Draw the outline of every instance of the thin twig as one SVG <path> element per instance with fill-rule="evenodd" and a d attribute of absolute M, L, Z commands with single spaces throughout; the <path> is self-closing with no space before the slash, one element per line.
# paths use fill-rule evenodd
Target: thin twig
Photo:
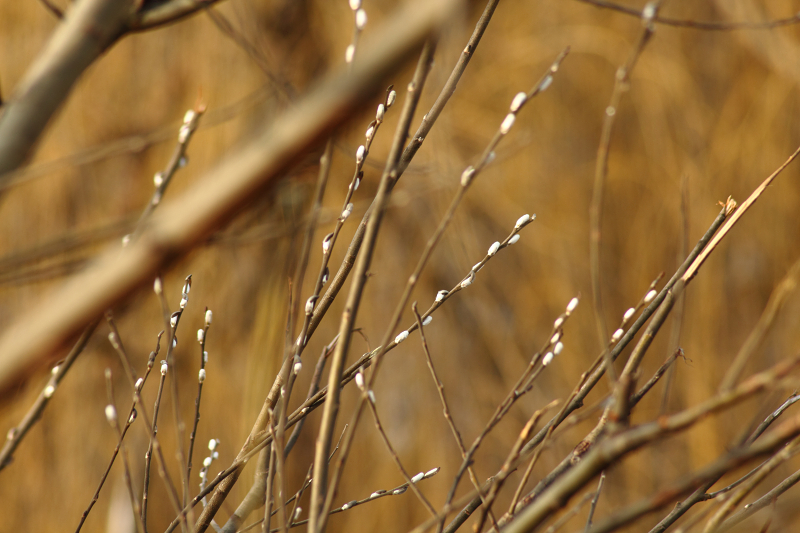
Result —
<path fill-rule="evenodd" d="M 109 335 L 109 340 L 120 358 L 134 393 L 134 398 L 139 408 L 139 415 L 143 421 L 147 434 L 151 437 L 159 468 L 159 474 L 164 482 L 170 500 L 178 516 L 181 525 L 185 532 L 189 530 L 186 520 L 187 514 L 182 509 L 177 491 L 167 470 L 166 461 L 159 441 L 156 435 L 156 428 L 151 422 L 147 415 L 146 407 L 140 393 L 143 382 L 137 379 L 132 365 L 118 333 L 110 312 L 106 314 L 107 320 L 112 331 Z"/>
<path fill-rule="evenodd" d="M 408 473 L 401 461 L 384 430 L 379 418 L 374 402 L 368 401 L 369 408 L 373 416 L 374 421 L 381 438 L 404 479 L 412 491 L 428 510 L 432 516 L 436 516 L 436 511 L 428 500 L 416 485 L 416 483 Z"/>
<path fill-rule="evenodd" d="M 119 453 L 121 446 L 121 442 L 124 438 L 128 430 L 135 420 L 137 416 L 137 412 L 135 408 L 136 404 L 135 399 L 129 409 L 125 425 L 119 438 L 116 446 L 108 465 L 88 506 L 82 515 L 79 524 L 76 529 L 75 533 L 79 533 L 93 507 L 99 499 L 99 495 L 102 488 Z M 144 386 L 156 359 L 159 346 L 157 345 L 156 350 L 150 353 L 147 364 L 147 368 L 141 383 L 140 388 Z"/>
<path fill-rule="evenodd" d="M 405 149 L 397 167 L 391 186 L 395 185 L 406 169 L 427 136 L 430 130 L 453 94 L 481 39 L 500 0 L 489 0 L 456 64 L 431 109 L 427 112 L 409 144 Z M 309 329 L 309 335 L 315 331 L 322 318 L 344 284 L 355 262 L 356 257 L 362 244 L 368 220 L 374 209 L 374 202 L 364 215 L 348 248 L 347 253 L 337 273 L 333 278 L 328 289 L 319 302 Z"/>
<path fill-rule="evenodd" d="M 795 15 L 770 21 L 756 22 L 724 22 L 675 19 L 658 15 L 652 19 L 654 23 L 700 30 L 721 31 L 748 30 L 768 30 L 800 23 L 800 13 Z M 643 18 L 643 11 L 604 0 L 577 0 L 596 7 L 609 9 L 639 18 Z"/>
<path fill-rule="evenodd" d="M 589 532 L 592 525 L 592 522 L 601 491 L 605 481 L 606 477 L 605 471 L 603 471 L 600 476 L 597 488 L 593 495 L 588 517 L 585 528 L 585 533 Z"/>
<path fill-rule="evenodd" d="M 6 441 L 0 451 L 0 471 L 11 463 L 13 459 L 13 454 L 32 426 L 39 420 L 64 377 L 76 359 L 83 351 L 97 326 L 99 318 L 88 325 L 64 360 L 53 368 L 52 375 L 46 386 L 18 425 L 7 432 Z"/>
<path fill-rule="evenodd" d="M 653 19 L 658 13 L 662 0 L 656 0 L 648 3 L 642 14 L 642 30 L 626 61 L 616 72 L 614 88 L 610 101 L 605 110 L 601 139 L 598 147 L 590 212 L 590 265 L 593 300 L 598 339 L 602 351 L 608 344 L 608 334 L 602 297 L 602 273 L 600 256 L 604 190 L 608 172 L 608 160 L 611 140 L 622 97 L 629 90 L 631 73 L 655 29 Z M 607 364 L 606 372 L 610 378 L 614 376 L 613 366 Z"/>
<path fill-rule="evenodd" d="M 146 528 L 140 514 L 140 507 L 133 488 L 130 467 L 127 452 L 124 445 L 123 432 L 119 425 L 113 389 L 112 375 L 111 370 L 107 367 L 105 374 L 108 402 L 106 406 L 105 412 L 107 420 L 111 426 L 117 433 L 120 450 L 122 457 L 125 484 L 128 491 L 131 505 L 135 518 L 135 522 L 138 533 L 146 533 Z"/>
<path fill-rule="evenodd" d="M 325 529 L 329 512 L 338 482 L 338 474 L 346 456 L 344 450 L 340 456 L 335 473 L 328 488 L 328 468 L 325 459 L 329 452 L 332 433 L 339 406 L 339 385 L 344 367 L 344 360 L 349 347 L 354 321 L 357 314 L 384 208 L 390 192 L 389 186 L 390 176 L 395 175 L 397 161 L 401 154 L 402 147 L 433 57 L 434 45 L 429 39 L 424 46 L 412 81 L 408 86 L 408 92 L 382 178 L 375 199 L 375 209 L 369 220 L 363 246 L 356 263 L 354 277 L 342 317 L 337 345 L 333 355 L 330 369 L 328 390 L 315 454 L 310 513 L 309 532 L 314 533 L 322 533 Z M 346 440 L 345 450 L 350 437 L 355 433 L 355 428 L 352 424 L 353 429 Z"/>

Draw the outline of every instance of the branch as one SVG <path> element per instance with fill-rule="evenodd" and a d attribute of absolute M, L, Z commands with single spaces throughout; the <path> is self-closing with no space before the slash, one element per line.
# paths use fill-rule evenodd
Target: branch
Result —
<path fill-rule="evenodd" d="M 4 112 L 0 118 L 0 186 L 9 178 L 4 174 L 19 167 L 31 153 L 35 144 L 51 117 L 66 98 L 75 82 L 87 67 L 91 64 L 124 33 L 125 23 L 134 6 L 134 0 L 78 0 L 69 10 L 42 52 L 31 66 L 8 102 L 4 105 Z"/>

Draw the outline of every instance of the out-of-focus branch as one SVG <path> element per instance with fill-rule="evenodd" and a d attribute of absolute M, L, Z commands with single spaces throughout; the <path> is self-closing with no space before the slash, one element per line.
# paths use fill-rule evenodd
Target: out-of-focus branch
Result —
<path fill-rule="evenodd" d="M 247 203 L 265 190 L 306 152 L 352 115 L 353 111 L 382 86 L 383 79 L 420 46 L 424 40 L 444 22 L 457 4 L 456 0 L 429 1 L 419 0 L 407 4 L 389 18 L 389 22 L 374 34 L 380 38 L 365 49 L 362 58 L 349 75 L 342 71 L 331 75 L 296 106 L 268 126 L 249 144 L 222 162 L 182 196 L 153 215 L 137 240 L 121 251 L 117 247 L 98 258 L 94 265 L 72 279 L 51 298 L 41 303 L 9 327 L 0 338 L 0 391 L 18 378 L 20 373 L 57 349 L 91 320 L 142 285 L 151 281 L 156 273 L 189 251 L 212 231 L 231 218 Z"/>
<path fill-rule="evenodd" d="M 169 24 L 176 22 L 200 10 L 211 6 L 219 0 L 172 0 L 162 3 L 155 3 L 145 6 L 130 19 L 127 29 L 130 31 L 142 31 Z"/>
<path fill-rule="evenodd" d="M 0 121 L 0 185 L 5 182 L 4 174 L 19 167 L 25 160 L 53 114 L 67 96 L 74 83 L 86 68 L 96 60 L 116 39 L 124 33 L 126 21 L 134 9 L 134 0 L 78 0 L 67 12 L 45 48 L 30 68 L 6 105 Z"/>
<path fill-rule="evenodd" d="M 695 29 L 699 30 L 722 31 L 747 30 L 768 30 L 783 26 L 792 25 L 800 23 L 800 13 L 782 18 L 760 22 L 725 22 L 675 19 L 656 15 L 652 20 L 656 23 L 671 26 Z M 580 2 L 641 18 L 643 13 L 638 9 L 602 0 L 577 0 Z"/>

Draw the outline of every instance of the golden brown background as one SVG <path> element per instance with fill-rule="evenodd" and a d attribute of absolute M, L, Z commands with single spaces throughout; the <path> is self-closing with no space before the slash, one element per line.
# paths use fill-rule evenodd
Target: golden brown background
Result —
<path fill-rule="evenodd" d="M 470 286 L 437 312 L 426 332 L 461 432 L 471 442 L 549 332 L 553 320 L 575 294 L 583 300 L 566 328 L 565 350 L 486 442 L 475 463 L 479 477 L 495 473 L 529 414 L 554 398 L 565 398 L 598 351 L 588 265 L 589 206 L 598 142 L 617 67 L 625 61 L 642 27 L 639 19 L 572 1 L 503 0 L 454 96 L 392 196 L 358 321 L 365 338 L 355 336 L 349 360 L 378 343 L 404 282 L 453 195 L 463 167 L 474 162 L 498 126 L 516 92 L 529 90 L 564 47 L 572 47 L 551 88 L 527 105 L 489 168 L 480 176 L 434 256 L 414 297 L 426 309 L 438 289 L 451 288 L 525 212 L 538 214 L 518 244 L 497 255 Z M 189 148 L 189 166 L 179 171 L 165 198 L 178 194 L 342 60 L 352 34 L 352 15 L 345 0 L 229 0 L 216 6 L 253 48 L 248 54 L 202 13 L 171 26 L 124 38 L 86 72 L 43 137 L 35 157 L 0 205 L 0 322 L 4 325 L 50 294 L 104 246 L 114 246 L 150 199 L 153 174 L 167 164 L 184 113 L 200 97 L 209 110 Z M 659 26 L 633 73 L 630 92 L 623 98 L 611 147 L 603 226 L 604 311 L 611 329 L 659 273 L 676 269 L 686 223 L 690 247 L 704 232 L 729 194 L 741 202 L 799 143 L 800 27 L 714 32 Z M 288 281 L 317 172 L 318 151 L 207 243 L 165 273 L 166 294 L 177 307 L 183 278 L 192 273 L 194 282 L 180 336 L 181 404 L 188 421 L 195 392 L 197 346 L 192 340 L 206 306 L 215 312 L 207 347 L 210 355 L 195 464 L 201 462 L 209 438 L 221 439 L 221 459 L 211 471 L 222 470 L 236 454 L 273 379 L 282 351 Z M 712 395 L 733 356 L 760 315 L 772 289 L 800 254 L 798 166 L 792 166 L 777 180 L 706 263 L 687 292 L 679 344 L 689 360 L 678 362 L 668 408 L 674 412 Z M 72 531 L 93 494 L 117 439 L 104 419 L 104 368 L 113 369 L 119 406 L 127 405 L 129 389 L 103 323 L 0 479 L 0 531 Z M 383 424 L 410 473 L 442 466 L 440 474 L 419 486 L 440 507 L 460 461 L 426 368 L 416 333 L 385 361 L 376 391 Z M 791 391 L 778 391 L 706 421 L 685 434 L 632 456 L 611 471 L 597 511 L 600 517 L 715 459 L 742 430 Z M 37 1 L 1 0 L 0 5 L 0 87 L 7 98 L 59 22 Z M 362 423 L 337 500 L 342 503 L 403 482 L 367 417 Z M 331 519 L 332 531 L 406 531 L 428 517 L 411 492 L 350 510 Z M 692 20 L 759 21 L 788 16 L 800 8 L 790 0 L 675 1 L 666 3 L 664 15 Z M 331 229 L 353 170 L 355 151 L 378 103 L 375 99 L 338 134 L 324 217 L 315 242 Z M 114 310 L 124 342 L 141 369 L 161 327 L 160 307 L 152 291 L 143 290 Z M 461 51 L 483 6 L 474 4 L 454 18 L 438 50 L 418 116 L 430 106 Z M 127 498 L 118 462 L 83 531 L 126 531 Z M 791 298 L 748 373 L 798 352 L 800 304 Z M 1 399 L 0 429 L 15 426 L 45 383 L 50 368 L 44 365 Z M 359 218 L 374 193 L 398 112 L 393 109 L 377 139 L 354 203 Z M 295 491 L 310 464 L 319 416 L 314 414 L 289 460 Z M 544 475 L 580 440 L 588 425 L 563 434 L 543 456 L 534 476 Z M 306 351 L 307 369 L 336 331 L 341 302 L 333 307 Z M 173 514 L 155 472 L 149 530 L 161 531 Z M 797 488 L 778 500 L 773 527 L 786 531 L 797 523 Z M 127 444 L 138 492 L 146 433 L 134 425 Z M 670 320 L 646 358 L 646 377 L 672 349 Z M 396 1 L 365 0 L 369 34 L 393 10 Z M 638 411 L 634 423 L 657 416 L 664 387 L 658 386 Z M 171 410 L 164 409 L 159 432 L 171 460 L 175 435 Z M 217 519 L 222 524 L 246 491 L 251 474 L 248 469 Z M 348 222 L 333 258 L 336 265 L 357 222 Z M 798 466 L 796 460 L 764 483 L 764 492 Z M 411 76 L 410 65 L 386 82 L 403 88 Z M 347 388 L 339 428 L 350 415 L 354 392 Z M 629 530 L 643 531 L 658 518 L 650 515 Z M 318 270 L 320 246 L 314 245 L 309 271 Z M 299 381 L 297 401 L 307 388 L 308 372 Z M 590 399 L 606 391 L 604 380 Z M 583 528 L 579 517 L 568 528 Z M 681 209 L 682 189 L 689 202 Z"/>

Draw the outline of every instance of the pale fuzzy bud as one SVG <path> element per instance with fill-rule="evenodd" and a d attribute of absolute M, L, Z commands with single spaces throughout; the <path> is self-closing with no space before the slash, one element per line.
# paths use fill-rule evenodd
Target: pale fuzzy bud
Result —
<path fill-rule="evenodd" d="M 302 510 L 302 508 L 298 506 L 295 510 L 294 515 L 294 520 L 297 520 L 301 514 Z"/>
<path fill-rule="evenodd" d="M 500 247 L 500 242 L 494 242 L 490 247 L 488 251 L 488 255 L 490 256 L 494 256 L 496 254 Z"/>
<path fill-rule="evenodd" d="M 202 384 L 205 380 L 206 376 L 206 370 L 204 369 L 200 369 L 198 375 L 198 382 Z"/>
<path fill-rule="evenodd" d="M 345 504 L 341 506 L 342 511 L 348 510 L 350 508 L 357 504 L 357 503 L 356 499 Z"/>
<path fill-rule="evenodd" d="M 188 302 L 188 296 L 187 294 L 183 294 L 179 305 L 181 309 L 184 309 Z"/>
<path fill-rule="evenodd" d="M 212 323 L 213 315 L 212 311 L 207 309 L 204 316 L 205 327 L 209 327 Z"/>
<path fill-rule="evenodd" d="M 475 170 L 472 166 L 468 166 L 463 172 L 461 176 L 461 186 L 467 186 L 471 182 L 475 174 Z"/>
<path fill-rule="evenodd" d="M 211 465 L 212 461 L 211 457 L 206 457 L 203 462 L 203 466 L 207 468 Z"/>
<path fill-rule="evenodd" d="M 162 286 L 162 282 L 160 277 L 157 277 L 154 282 L 154 291 L 157 295 L 161 294 L 163 289 Z"/>
<path fill-rule="evenodd" d="M 302 363 L 299 359 L 298 361 L 294 363 L 293 367 L 293 371 L 295 375 L 298 375 L 302 369 Z"/>
<path fill-rule="evenodd" d="M 129 244 L 131 239 L 131 235 L 129 234 L 125 235 L 124 235 L 121 242 L 122 242 L 122 246 L 125 247 Z"/>
<path fill-rule="evenodd" d="M 184 124 L 188 124 L 194 120 L 196 113 L 194 110 L 190 109 L 185 113 L 183 121 Z"/>
<path fill-rule="evenodd" d="M 359 31 L 363 30 L 366 25 L 367 21 L 367 15 L 365 9 L 357 9 L 355 19 L 356 27 Z"/>
<path fill-rule="evenodd" d="M 510 106 L 510 111 L 515 114 L 525 102 L 527 98 L 526 92 L 519 92 L 514 97 Z"/>
<path fill-rule="evenodd" d="M 568 304 L 566 308 L 566 312 L 568 316 L 575 310 L 579 302 L 579 300 L 577 297 L 573 297 Z"/>
<path fill-rule="evenodd" d="M 188 126 L 189 125 L 183 124 L 179 130 L 179 134 L 178 139 L 179 143 L 182 144 L 186 143 L 190 133 L 190 130 Z"/>
<path fill-rule="evenodd" d="M 51 369 L 51 373 L 52 375 L 56 375 L 58 372 L 60 367 L 58 364 Z"/>
<path fill-rule="evenodd" d="M 555 346 L 553 351 L 555 355 L 559 355 L 563 350 L 564 345 L 563 344 L 562 342 L 558 342 Z"/>
<path fill-rule="evenodd" d="M 188 160 L 187 156 L 182 156 L 180 159 L 178 164 L 180 168 L 181 168 L 185 167 L 188 163 Z"/>
<path fill-rule="evenodd" d="M 424 478 L 425 475 L 424 472 L 420 472 L 411 478 L 411 482 L 414 483 L 416 483 Z"/>
<path fill-rule="evenodd" d="M 634 308 L 630 308 L 624 313 L 623 317 L 623 321 L 627 321 L 628 320 L 634 315 L 635 311 L 635 309 Z"/>
<path fill-rule="evenodd" d="M 138 391 L 140 391 L 142 387 L 144 382 L 143 378 L 138 378 L 136 382 L 135 383 L 135 389 Z"/>
<path fill-rule="evenodd" d="M 187 295 L 190 293 L 192 283 L 191 282 L 191 276 L 188 276 L 186 280 L 182 289 L 182 292 Z"/>
<path fill-rule="evenodd" d="M 358 388 L 363 390 L 364 386 L 364 378 L 363 373 L 360 371 L 356 373 L 355 377 L 355 381 Z"/>
<path fill-rule="evenodd" d="M 474 264 L 473 266 L 471 270 L 471 271 L 476 272 L 478 272 L 482 266 L 481 262 Z"/>
<path fill-rule="evenodd" d="M 108 336 L 110 342 L 115 349 L 120 349 L 120 344 L 116 334 L 117 333 L 111 332 Z"/>
<path fill-rule="evenodd" d="M 396 344 L 399 344 L 408 338 L 409 334 L 408 330 L 404 330 L 396 336 L 395 341 Z"/>
<path fill-rule="evenodd" d="M 379 490 L 372 493 L 369 498 L 372 499 L 378 498 L 379 497 L 386 493 L 386 491 L 384 490 Z"/>
<path fill-rule="evenodd" d="M 329 233 L 323 240 L 322 245 L 323 253 L 326 253 L 330 250 L 330 246 L 334 235 L 333 233 Z"/>
<path fill-rule="evenodd" d="M 509 239 L 508 244 L 510 245 L 514 244 L 520 240 L 520 236 L 519 234 L 515 234 Z"/>
<path fill-rule="evenodd" d="M 562 317 L 558 317 L 554 322 L 554 328 L 557 329 L 562 326 L 564 322 L 564 318 Z"/>
<path fill-rule="evenodd" d="M 374 404 L 376 403 L 376 400 L 374 392 L 371 390 L 369 390 L 367 394 L 368 394 L 368 397 L 371 403 Z"/>
<path fill-rule="evenodd" d="M 155 173 L 155 174 L 153 179 L 155 187 L 160 187 L 163 183 L 163 174 L 160 172 Z"/>
<path fill-rule="evenodd" d="M 385 114 L 385 108 L 384 104 L 379 104 L 377 108 L 376 117 L 377 122 L 379 123 L 383 121 Z"/>
<path fill-rule="evenodd" d="M 175 328 L 177 324 L 178 316 L 177 314 L 173 314 L 170 319 L 170 324 L 172 328 Z"/>
<path fill-rule="evenodd" d="M 552 83 L 553 79 L 552 75 L 548 74 L 545 78 L 543 78 L 538 88 L 539 92 L 542 92 L 546 90 Z"/>
<path fill-rule="evenodd" d="M 51 398 L 55 391 L 55 386 L 51 384 L 49 384 L 44 388 L 43 392 L 43 396 L 48 399 Z"/>
<path fill-rule="evenodd" d="M 200 478 L 205 480 L 206 476 L 207 476 L 206 471 L 201 469 L 198 474 Z"/>
<path fill-rule="evenodd" d="M 128 420 L 128 424 L 132 424 L 135 420 L 137 416 L 137 411 L 134 409 L 131 413 Z"/>
<path fill-rule="evenodd" d="M 357 177 L 353 183 L 353 189 L 354 191 L 358 189 L 359 188 L 361 179 Z"/>
<path fill-rule="evenodd" d="M 644 8 L 642 12 L 642 17 L 643 21 L 647 24 L 651 23 L 654 18 L 656 14 L 656 4 L 653 2 L 649 2 Z"/>
<path fill-rule="evenodd" d="M 211 439 L 208 444 L 208 448 L 210 451 L 214 451 L 218 446 L 220 442 L 218 439 Z"/>
<path fill-rule="evenodd" d="M 386 103 L 386 107 L 390 107 L 395 103 L 397 94 L 395 90 L 391 90 L 387 98 Z"/>
<path fill-rule="evenodd" d="M 495 151 L 491 151 L 486 158 L 484 164 L 487 165 L 491 164 L 496 158 L 496 153 Z"/>
<path fill-rule="evenodd" d="M 432 316 L 428 316 L 422 321 L 423 326 L 427 326 L 428 325 L 432 322 L 433 318 Z"/>
<path fill-rule="evenodd" d="M 555 344 L 560 340 L 561 336 L 561 332 L 559 331 L 558 331 L 551 337 L 550 341 L 550 344 Z"/>
<path fill-rule="evenodd" d="M 542 364 L 543 366 L 547 366 L 551 363 L 554 358 L 554 353 L 552 352 L 547 352 L 544 356 L 542 360 Z"/>
<path fill-rule="evenodd" d="M 326 267 L 322 277 L 322 283 L 323 285 L 328 282 L 330 272 L 328 267 Z"/>
<path fill-rule="evenodd" d="M 166 362 L 164 361 L 162 361 L 160 371 L 162 376 L 164 376 L 166 375 L 168 370 L 168 366 Z"/>
<path fill-rule="evenodd" d="M 508 113 L 501 124 L 500 129 L 500 133 L 504 135 L 509 132 L 514 123 L 516 118 L 514 113 Z"/>
<path fill-rule="evenodd" d="M 351 10 L 356 11 L 361 7 L 361 0 L 349 0 L 349 3 Z"/>
<path fill-rule="evenodd" d="M 365 154 L 366 150 L 364 145 L 360 145 L 357 150 L 356 157 L 357 163 L 361 163 L 364 159 Z"/>
<path fill-rule="evenodd" d="M 215 459 L 219 459 L 219 453 L 216 451 L 211 454 L 212 459 L 217 460 Z"/>
<path fill-rule="evenodd" d="M 208 362 L 208 353 L 209 352 L 205 351 L 203 353 L 203 360 L 204 364 Z"/>
<path fill-rule="evenodd" d="M 317 299 L 317 296 L 312 296 L 310 297 L 309 297 L 305 305 L 305 315 L 309 315 L 313 314 L 315 303 Z"/>
<path fill-rule="evenodd" d="M 105 415 L 108 422 L 113 426 L 115 426 L 117 419 L 117 413 L 115 407 L 110 404 L 105 407 Z"/>
<path fill-rule="evenodd" d="M 622 337 L 624 335 L 624 331 L 622 328 L 618 328 L 613 334 L 611 338 L 611 342 L 615 343 L 619 341 Z"/>
<path fill-rule="evenodd" d="M 439 290 L 437 294 L 435 300 L 436 302 L 440 302 L 448 295 L 448 291 L 446 290 Z"/>
<path fill-rule="evenodd" d="M 198 343 L 202 344 L 204 341 L 204 335 L 205 333 L 203 329 L 198 329 L 197 332 L 197 339 Z"/>
<path fill-rule="evenodd" d="M 174 336 L 172 342 L 172 348 L 174 349 L 177 345 L 177 338 L 178 337 Z"/>
<path fill-rule="evenodd" d="M 365 136 L 367 140 L 371 139 L 373 136 L 375 131 L 374 126 L 370 126 L 366 131 L 366 132 Z"/>
<path fill-rule="evenodd" d="M 461 288 L 465 288 L 472 284 L 473 280 L 474 282 L 475 275 L 473 271 L 470 271 L 470 273 L 460 284 Z"/>
<path fill-rule="evenodd" d="M 347 64 L 352 63 L 354 58 L 355 52 L 355 45 L 351 44 L 347 46 L 345 56 L 345 60 Z"/>
<path fill-rule="evenodd" d="M 515 230 L 517 230 L 530 221 L 531 219 L 530 215 L 526 214 L 524 214 L 516 221 L 515 226 Z"/>
<path fill-rule="evenodd" d="M 644 299 L 644 304 L 648 304 L 653 301 L 657 294 L 658 293 L 654 290 L 650 290 L 647 294 Z"/>
<path fill-rule="evenodd" d="M 393 490 L 392 495 L 398 495 L 402 494 L 406 491 L 408 487 L 406 486 Z"/>
<path fill-rule="evenodd" d="M 354 208 L 353 203 L 348 203 L 346 207 L 342 212 L 340 218 L 342 222 L 346 221 L 349 217 L 352 212 L 353 206 Z"/>
<path fill-rule="evenodd" d="M 424 477 L 427 478 L 431 477 L 436 474 L 440 471 L 440 467 L 437 467 L 425 472 Z"/>

